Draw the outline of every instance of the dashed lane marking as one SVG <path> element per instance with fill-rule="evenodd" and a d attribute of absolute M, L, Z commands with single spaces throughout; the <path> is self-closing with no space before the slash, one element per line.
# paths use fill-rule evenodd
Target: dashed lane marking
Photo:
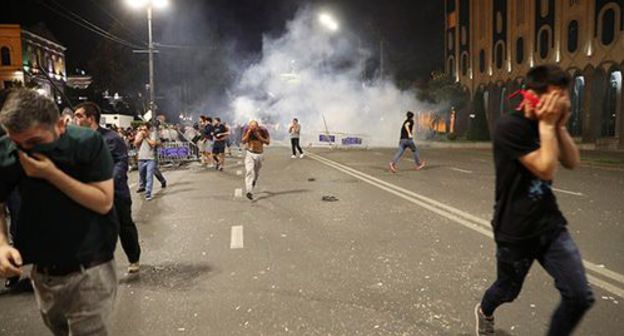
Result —
<path fill-rule="evenodd" d="M 231 239 L 230 248 L 233 249 L 240 249 L 244 248 L 243 235 L 243 226 L 232 226 L 231 229 Z"/>

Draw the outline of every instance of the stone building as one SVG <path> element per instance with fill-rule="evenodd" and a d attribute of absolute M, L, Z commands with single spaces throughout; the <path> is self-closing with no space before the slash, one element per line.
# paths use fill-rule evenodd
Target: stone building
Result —
<path fill-rule="evenodd" d="M 622 86 L 622 72 L 624 68 L 624 0 L 445 0 L 445 71 L 462 86 L 471 99 L 471 106 L 458 114 L 459 125 L 470 125 L 469 118 L 485 118 L 490 133 L 498 116 L 508 111 L 509 103 L 506 97 L 524 84 L 524 75 L 532 66 L 547 63 L 557 64 L 569 72 L 573 79 L 571 94 L 573 102 L 573 113 L 568 128 L 577 140 L 603 148 L 624 148 L 624 110 Z"/>
<path fill-rule="evenodd" d="M 56 98 L 58 103 L 61 97 L 55 92 L 50 82 L 42 72 L 44 72 L 60 90 L 64 90 L 67 79 L 65 56 L 65 47 L 61 45 L 47 29 L 42 24 L 25 29 L 19 25 L 13 24 L 0 24 L 0 89 L 9 87 L 15 82 L 31 82 L 37 85 L 41 92 Z"/>

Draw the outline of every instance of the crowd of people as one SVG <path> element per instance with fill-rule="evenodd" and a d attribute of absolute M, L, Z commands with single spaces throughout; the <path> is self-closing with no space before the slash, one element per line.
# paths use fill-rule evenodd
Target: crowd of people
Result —
<path fill-rule="evenodd" d="M 110 320 L 117 289 L 117 275 L 113 257 L 118 235 L 129 262 L 128 273 L 138 272 L 141 249 L 135 224 L 132 219 L 130 192 L 128 186 L 128 145 L 134 145 L 138 152 L 139 192 L 145 192 L 146 201 L 152 198 L 153 177 L 157 175 L 156 150 L 162 141 L 153 125 L 147 122 L 135 130 L 108 130 L 99 126 L 101 111 L 94 103 L 81 103 L 70 120 L 61 116 L 54 101 L 27 88 L 10 91 L 0 111 L 0 123 L 9 135 L 0 137 L 0 277 L 19 277 L 25 264 L 34 264 L 30 275 L 43 321 L 55 335 L 106 335 L 110 333 Z M 532 264 L 537 260 L 554 279 L 562 300 L 552 317 L 547 335 L 570 335 L 594 301 L 579 251 L 566 227 L 567 221 L 559 209 L 551 187 L 558 164 L 570 169 L 580 165 L 579 152 L 565 126 L 570 116 L 569 76 L 557 66 L 546 65 L 533 68 L 528 72 L 526 89 L 518 92 L 523 98 L 515 111 L 501 117 L 497 124 L 493 138 L 496 179 L 495 209 L 492 223 L 496 248 L 496 280 L 486 291 L 474 310 L 477 336 L 495 336 L 494 311 L 503 304 L 513 301 L 519 294 Z M 220 171 L 224 169 L 228 139 L 239 139 L 246 149 L 245 166 L 246 196 L 252 201 L 264 159 L 264 147 L 271 143 L 269 131 L 254 120 L 234 131 L 219 119 L 202 116 L 198 125 L 188 133 L 200 147 L 203 163 Z M 416 169 L 421 170 L 425 164 L 413 142 L 413 113 L 408 112 L 401 129 L 400 147 L 389 167 L 396 173 L 396 164 L 407 148 L 412 149 Z M 289 128 L 293 157 L 304 155 L 298 143 L 301 129 L 296 118 Z M 7 231 L 9 217 L 11 222 L 11 236 Z"/>

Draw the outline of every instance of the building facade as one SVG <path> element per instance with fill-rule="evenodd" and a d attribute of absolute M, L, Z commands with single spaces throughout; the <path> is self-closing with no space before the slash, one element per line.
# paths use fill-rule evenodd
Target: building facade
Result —
<path fill-rule="evenodd" d="M 549 63 L 557 64 L 570 73 L 573 79 L 571 90 L 573 113 L 568 127 L 571 133 L 579 141 L 606 148 L 624 148 L 624 100 L 622 86 L 622 72 L 624 68 L 624 0 L 445 0 L 445 72 L 456 81 L 470 94 L 472 105 L 457 118 L 485 117 L 490 133 L 498 116 L 509 111 L 508 95 L 524 85 L 524 76 L 532 66 Z"/>
<path fill-rule="evenodd" d="M 0 89 L 11 87 L 14 82 L 29 82 L 35 84 L 41 92 L 56 98 L 58 103 L 60 98 L 53 88 L 51 80 L 60 90 L 64 90 L 67 79 L 65 56 L 65 48 L 42 26 L 35 26 L 27 30 L 18 25 L 8 24 L 0 24 Z"/>

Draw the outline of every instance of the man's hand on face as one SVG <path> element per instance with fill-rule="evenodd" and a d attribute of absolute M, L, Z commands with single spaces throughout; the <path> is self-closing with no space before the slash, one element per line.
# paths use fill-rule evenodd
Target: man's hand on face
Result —
<path fill-rule="evenodd" d="M 540 102 L 536 108 L 536 114 L 539 121 L 544 123 L 550 126 L 554 126 L 558 123 L 561 118 L 562 113 L 560 103 L 559 101 L 562 95 L 559 90 L 555 90 L 542 96 Z"/>
<path fill-rule="evenodd" d="M 55 165 L 49 158 L 44 155 L 38 153 L 34 153 L 32 157 L 21 151 L 19 151 L 18 154 L 20 162 L 27 176 L 31 177 L 44 179 L 48 179 L 51 174 L 57 169 Z"/>
<path fill-rule="evenodd" d="M 7 244 L 3 244 L 5 245 L 0 246 L 0 277 L 8 278 L 15 276 L 21 276 L 22 272 L 20 268 L 22 265 L 22 259 L 20 254 L 18 250 Z"/>
<path fill-rule="evenodd" d="M 556 125 L 560 128 L 566 126 L 571 116 L 571 101 L 569 95 L 562 93 L 562 94 L 558 102 L 558 107 L 560 111 L 561 115 L 559 120 Z"/>

